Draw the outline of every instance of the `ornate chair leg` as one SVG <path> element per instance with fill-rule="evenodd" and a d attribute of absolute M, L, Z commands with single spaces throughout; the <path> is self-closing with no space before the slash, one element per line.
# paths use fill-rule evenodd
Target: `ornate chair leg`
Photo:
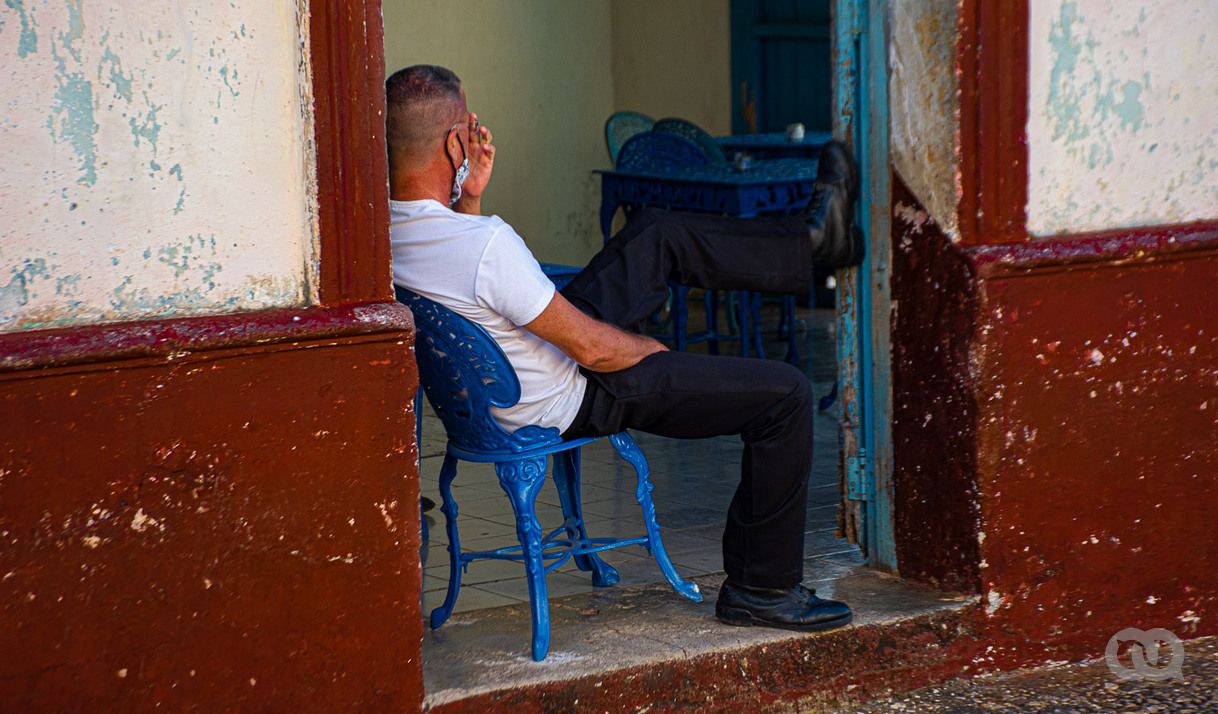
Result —
<path fill-rule="evenodd" d="M 796 318 L 795 312 L 796 306 L 796 301 L 794 296 L 784 296 L 782 306 L 782 310 L 785 316 L 786 334 L 788 345 L 786 361 L 798 367 L 800 358 L 798 346 L 798 341 L 795 328 Z"/>
<path fill-rule="evenodd" d="M 688 311 L 687 301 L 689 289 L 683 286 L 676 286 L 673 290 L 673 301 L 671 313 L 673 329 L 674 349 L 679 352 L 685 351 L 687 342 Z"/>
<path fill-rule="evenodd" d="M 681 595 L 697 603 L 703 599 L 697 584 L 682 579 L 676 571 L 664 548 L 656 519 L 655 508 L 650 494 L 653 488 L 649 478 L 649 467 L 644 456 L 628 433 L 622 432 L 608 437 L 620 456 L 634 467 L 638 480 L 636 498 L 642 509 L 652 554 L 665 577 L 673 588 Z"/>
<path fill-rule="evenodd" d="M 588 536 L 583 519 L 580 489 L 580 451 L 578 447 L 554 454 L 554 479 L 564 516 L 567 533 L 572 542 L 581 545 L 587 542 Z M 618 572 L 595 553 L 583 555 L 574 555 L 574 561 L 580 570 L 593 572 L 593 585 L 599 587 L 605 587 L 617 583 L 620 578 Z"/>
<path fill-rule="evenodd" d="M 501 485 L 511 501 L 517 525 L 517 535 L 522 548 L 530 597 L 532 617 L 532 656 L 535 661 L 542 661 L 548 652 L 550 632 L 547 591 L 541 541 L 543 534 L 535 512 L 536 495 L 545 479 L 546 456 L 516 461 L 495 463 L 495 470 Z"/>
<path fill-rule="evenodd" d="M 760 359 L 766 359 L 762 336 L 761 312 L 762 296 L 760 292 L 753 292 L 749 294 L 752 325 L 752 332 L 750 336 L 753 341 L 754 347 L 756 351 L 756 356 Z"/>
<path fill-rule="evenodd" d="M 719 347 L 718 313 L 719 301 L 719 291 L 707 288 L 704 295 L 704 302 L 706 313 L 707 345 L 707 353 L 711 355 L 719 355 Z"/>
<path fill-rule="evenodd" d="M 451 455 L 446 455 L 440 473 L 439 486 L 442 499 L 441 511 L 444 515 L 448 540 L 448 550 L 450 557 L 450 574 L 447 593 L 444 603 L 431 612 L 430 623 L 433 629 L 440 627 L 450 616 L 455 605 L 459 592 L 462 570 L 460 560 L 461 550 L 457 523 L 458 507 L 451 490 L 451 485 L 457 474 L 457 459 Z"/>
<path fill-rule="evenodd" d="M 739 306 L 737 314 L 740 340 L 740 355 L 743 357 L 749 357 L 751 353 L 751 302 L 750 293 L 746 291 L 739 291 Z"/>

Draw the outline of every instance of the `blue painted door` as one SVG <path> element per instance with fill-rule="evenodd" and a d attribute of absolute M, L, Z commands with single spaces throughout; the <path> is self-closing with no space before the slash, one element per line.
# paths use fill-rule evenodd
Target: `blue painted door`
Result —
<path fill-rule="evenodd" d="M 830 58 L 830 0 L 732 0 L 731 9 L 733 110 L 733 134 L 781 131 L 789 124 L 801 121 L 809 131 L 830 131 L 832 123 L 832 104 Z"/>
<path fill-rule="evenodd" d="M 847 537 L 862 547 L 872 567 L 896 572 L 898 567 L 892 524 L 892 494 L 890 300 L 889 284 L 891 203 L 888 134 L 887 22 L 890 0 L 834 0 L 833 60 L 834 84 L 833 132 L 852 145 L 861 167 L 861 201 L 856 219 L 868 238 L 868 251 L 862 266 L 839 271 L 837 304 L 839 381 L 839 415 L 844 489 L 843 502 Z"/>

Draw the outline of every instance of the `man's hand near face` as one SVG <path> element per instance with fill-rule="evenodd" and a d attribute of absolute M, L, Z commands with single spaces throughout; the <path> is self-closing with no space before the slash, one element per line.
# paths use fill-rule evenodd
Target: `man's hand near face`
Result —
<path fill-rule="evenodd" d="M 468 116 L 468 130 L 469 140 L 467 148 L 470 165 L 470 173 L 462 186 L 462 195 L 455 205 L 454 210 L 468 214 L 481 215 L 481 196 L 491 178 L 496 150 L 492 143 L 492 134 L 488 128 L 480 125 L 477 115 L 471 112 Z"/>

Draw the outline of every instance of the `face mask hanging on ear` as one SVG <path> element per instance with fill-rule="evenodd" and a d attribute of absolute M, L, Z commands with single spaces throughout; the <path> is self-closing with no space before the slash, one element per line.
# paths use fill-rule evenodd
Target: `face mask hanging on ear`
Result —
<path fill-rule="evenodd" d="M 450 194 L 449 208 L 452 208 L 462 195 L 462 186 L 468 177 L 470 172 L 468 155 L 463 144 L 462 145 L 463 161 L 456 170 L 453 185 Z M 457 128 L 460 124 L 455 124 L 451 130 Z M 461 143 L 460 138 L 458 135 L 458 142 Z"/>
<path fill-rule="evenodd" d="M 449 207 L 452 208 L 462 195 L 462 185 L 468 177 L 470 172 L 468 156 L 466 157 L 456 171 L 453 186 L 450 192 L 450 198 Z"/>

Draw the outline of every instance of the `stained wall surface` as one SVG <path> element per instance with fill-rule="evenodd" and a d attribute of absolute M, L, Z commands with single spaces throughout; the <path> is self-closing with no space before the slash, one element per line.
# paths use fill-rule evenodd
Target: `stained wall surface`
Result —
<path fill-rule="evenodd" d="M 418 387 L 407 317 L 387 311 L 398 331 L 350 336 L 331 329 L 301 342 L 197 350 L 170 360 L 135 360 L 17 373 L 0 373 L 0 634 L 0 712 L 270 711 L 418 711 L 421 704 L 418 484 L 410 394 Z M 357 322 L 346 313 L 333 321 L 345 328 Z"/>
<path fill-rule="evenodd" d="M 132 319 L 219 313 L 309 303 L 315 244 L 312 227 L 311 102 L 303 95 L 300 17 L 295 0 L 236 0 L 224 4 L 140 3 L 96 3 L 79 0 L 9 0 L 0 7 L 0 146 L 5 147 L 0 189 L 0 332 Z"/>
<path fill-rule="evenodd" d="M 959 161 L 957 134 L 959 105 L 958 84 L 955 71 L 957 8 L 955 3 L 920 0 L 892 0 L 890 21 L 890 148 L 894 168 L 943 232 L 954 240 L 959 238 L 958 221 L 959 187 L 957 176 Z"/>
<path fill-rule="evenodd" d="M 614 109 L 640 111 L 656 118 L 675 116 L 695 122 L 714 135 L 731 134 L 731 117 L 734 100 L 731 83 L 731 38 L 730 3 L 726 0 L 669 0 L 659 3 L 648 0 L 612 0 Z"/>
<path fill-rule="evenodd" d="M 1035 235 L 1187 222 L 1218 217 L 1218 58 L 1218 3 L 1183 0 L 1088 0 L 1037 0 L 1030 3 L 1029 160 L 1028 229 Z"/>

